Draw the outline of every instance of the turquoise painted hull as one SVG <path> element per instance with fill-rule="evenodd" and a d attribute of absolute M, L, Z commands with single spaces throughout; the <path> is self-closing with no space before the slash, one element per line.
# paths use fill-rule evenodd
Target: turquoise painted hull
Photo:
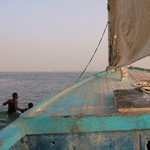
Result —
<path fill-rule="evenodd" d="M 73 150 L 77 149 L 96 150 L 145 150 L 150 139 L 150 116 L 149 112 L 130 112 L 122 113 L 118 112 L 113 96 L 113 91 L 117 89 L 133 89 L 132 84 L 136 82 L 143 77 L 148 80 L 150 76 L 150 70 L 135 69 L 129 69 L 129 80 L 120 81 L 120 72 L 118 71 L 112 73 L 102 72 L 80 82 L 70 87 L 48 99 L 45 100 L 35 106 L 30 110 L 21 115 L 18 119 L 10 124 L 0 132 L 0 149 L 3 150 L 9 149 L 14 150 L 24 149 L 39 150 L 47 150 L 51 149 L 58 150 L 65 150 L 69 149 Z"/>
<path fill-rule="evenodd" d="M 25 137 L 11 148 L 11 150 L 26 150 L 27 148 L 31 150 L 138 150 L 140 149 L 145 150 L 145 145 L 147 145 L 148 141 L 149 132 L 131 131 L 133 132 L 105 132 L 87 133 L 83 133 L 59 134 L 55 134 L 47 135 L 49 134 L 41 135 L 36 135 L 27 136 Z"/>

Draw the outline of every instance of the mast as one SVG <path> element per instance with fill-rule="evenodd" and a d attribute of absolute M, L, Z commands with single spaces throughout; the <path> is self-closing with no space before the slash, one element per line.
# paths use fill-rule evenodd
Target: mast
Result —
<path fill-rule="evenodd" d="M 109 58 L 108 56 L 108 62 L 109 66 L 111 66 L 114 64 L 111 62 L 114 62 L 113 58 L 115 57 L 111 57 L 114 55 L 112 55 L 113 51 L 113 45 L 115 45 L 117 38 L 117 36 L 116 35 L 112 35 L 111 32 L 112 28 L 111 23 L 112 25 L 111 20 L 111 14 L 110 9 L 112 8 L 113 5 L 111 5 L 111 8 L 110 7 L 110 2 L 109 4 L 110 0 L 108 0 L 107 8 L 108 10 L 108 50 L 109 48 L 108 54 Z M 125 79 L 128 79 L 128 68 L 126 67 L 121 67 L 120 69 L 121 81 Z M 110 67 L 109 69 L 111 70 Z"/>

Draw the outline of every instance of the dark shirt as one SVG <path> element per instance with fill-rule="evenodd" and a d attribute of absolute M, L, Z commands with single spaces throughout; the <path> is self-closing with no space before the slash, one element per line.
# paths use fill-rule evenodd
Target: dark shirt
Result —
<path fill-rule="evenodd" d="M 10 100 L 9 99 L 8 106 L 8 113 L 12 114 L 12 113 L 16 112 L 16 109 L 14 103 Z"/>

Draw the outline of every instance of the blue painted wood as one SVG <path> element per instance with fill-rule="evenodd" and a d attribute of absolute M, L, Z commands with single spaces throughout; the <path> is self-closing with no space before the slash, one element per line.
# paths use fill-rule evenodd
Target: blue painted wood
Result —
<path fill-rule="evenodd" d="M 26 125 L 28 125 L 30 127 L 31 131 L 31 133 L 30 133 L 30 129 L 28 134 L 36 133 L 34 134 L 50 133 L 67 133 L 86 132 L 95 132 L 114 131 L 130 131 L 135 130 L 150 129 L 150 125 L 149 121 L 150 119 L 150 115 L 148 114 L 144 115 L 134 116 L 133 115 L 127 116 L 119 116 L 121 115 L 115 116 L 92 116 L 80 117 L 82 116 L 76 117 L 71 117 L 67 116 L 61 117 L 47 117 L 41 116 L 37 118 L 35 118 L 30 121 L 31 120 L 26 120 Z M 35 129 L 35 125 L 36 123 L 36 127 Z M 44 125 L 43 123 L 44 121 Z"/>
<path fill-rule="evenodd" d="M 15 125 L 12 124 L 8 126 L 9 127 L 3 129 L 0 133 L 0 150 L 6 150 L 8 149 L 18 141 L 19 141 L 21 137 L 25 136 L 26 132 L 25 134 L 25 130 L 19 127 L 20 126 L 20 122 L 16 122 L 18 123 L 15 123 Z M 25 128 L 25 125 L 21 126 L 23 127 L 24 126 Z"/>
<path fill-rule="evenodd" d="M 104 132 L 100 133 L 91 133 L 71 134 L 56 134 L 46 135 L 48 134 L 42 135 L 34 135 L 26 136 L 25 138 L 25 142 L 27 146 L 28 144 L 28 149 L 33 150 L 73 150 L 77 149 L 82 150 L 138 150 L 140 145 L 140 140 L 139 136 L 143 133 L 137 132 Z M 24 143 L 19 142 L 10 149 L 12 150 L 16 149 L 14 148 L 24 147 Z"/>
<path fill-rule="evenodd" d="M 140 130 L 150 129 L 149 118 L 150 120 L 150 115 L 144 115 L 140 116 L 121 116 L 101 117 L 89 117 L 83 118 L 69 117 L 52 117 L 48 118 L 44 117 L 34 118 L 24 121 L 24 125 L 22 124 L 24 128 L 17 126 L 19 122 L 15 125 L 13 125 L 17 127 L 17 129 L 13 127 L 13 129 L 11 126 L 6 128 L 1 132 L 0 139 L 4 138 L 4 143 L 0 146 L 6 147 L 10 147 L 16 142 L 24 136 L 25 135 L 25 131 L 27 135 L 38 134 L 42 134 L 54 133 L 58 134 L 69 133 L 71 134 L 76 133 L 82 133 L 105 132 L 103 131 L 108 132 L 116 131 L 116 132 L 120 131 L 124 132 L 125 131 L 129 131 L 133 132 L 136 128 L 137 131 Z M 6 137 L 3 135 L 7 135 Z M 8 139 L 8 135 L 10 136 Z"/>

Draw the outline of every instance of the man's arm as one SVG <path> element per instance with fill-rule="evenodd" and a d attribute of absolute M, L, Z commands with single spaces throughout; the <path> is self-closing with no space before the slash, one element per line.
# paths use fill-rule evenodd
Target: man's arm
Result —
<path fill-rule="evenodd" d="M 9 100 L 7 100 L 7 101 L 3 103 L 3 105 L 7 105 L 9 102 Z"/>
<path fill-rule="evenodd" d="M 18 107 L 18 102 L 16 100 L 14 104 L 16 109 L 17 110 L 21 112 L 25 109 L 22 109 Z"/>

